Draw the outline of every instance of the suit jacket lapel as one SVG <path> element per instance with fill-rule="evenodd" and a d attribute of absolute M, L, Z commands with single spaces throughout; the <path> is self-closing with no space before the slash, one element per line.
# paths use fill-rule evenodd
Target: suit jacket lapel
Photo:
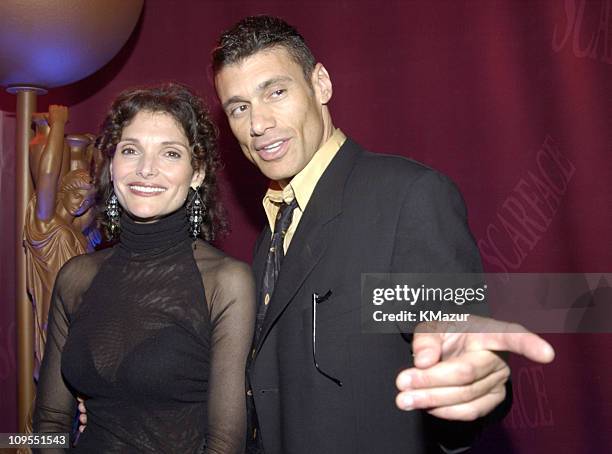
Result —
<path fill-rule="evenodd" d="M 258 238 L 254 249 L 253 262 L 253 272 L 256 280 L 257 294 L 257 298 L 259 298 L 259 293 L 265 265 L 267 253 L 270 247 L 271 237 L 271 231 L 269 226 L 267 223 L 265 227 Z"/>
<path fill-rule="evenodd" d="M 341 213 L 344 194 L 344 187 L 349 176 L 360 148 L 349 139 L 347 139 L 320 179 L 303 214 L 290 246 L 282 264 L 278 280 L 263 324 L 262 331 L 256 350 L 257 353 L 275 322 L 290 302 L 305 280 L 323 255 L 328 245 L 334 228 L 335 222 Z M 255 266 L 258 283 L 260 286 L 263 270 L 263 265 L 270 240 L 270 232 L 268 227 L 268 237 L 258 249 Z"/>

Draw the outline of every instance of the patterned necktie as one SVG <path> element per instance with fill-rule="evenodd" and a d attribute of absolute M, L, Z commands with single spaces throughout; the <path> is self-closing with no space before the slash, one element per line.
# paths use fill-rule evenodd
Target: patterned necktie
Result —
<path fill-rule="evenodd" d="M 276 282 L 279 274 L 282 261 L 284 257 L 284 239 L 288 228 L 291 223 L 293 212 L 297 205 L 297 200 L 295 198 L 288 204 L 283 202 L 280 207 L 276 220 L 265 265 L 261 288 L 259 296 L 258 309 L 256 319 L 255 339 L 254 346 L 259 339 L 268 307 L 273 294 Z"/>
<path fill-rule="evenodd" d="M 248 366 L 256 353 L 256 347 L 260 337 L 267 310 L 272 297 L 284 255 L 284 239 L 288 228 L 291 223 L 293 211 L 298 206 L 295 197 L 290 204 L 282 203 L 278 212 L 265 265 L 261 288 L 259 295 L 255 332 L 252 347 L 252 352 Z M 261 437 L 259 436 L 257 416 L 252 393 L 247 375 L 247 418 L 248 422 L 247 433 L 247 446 L 246 453 L 251 454 L 264 454 Z"/>

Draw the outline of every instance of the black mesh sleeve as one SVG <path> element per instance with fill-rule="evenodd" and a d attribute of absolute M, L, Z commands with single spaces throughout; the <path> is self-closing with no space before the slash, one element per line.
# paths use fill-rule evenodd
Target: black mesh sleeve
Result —
<path fill-rule="evenodd" d="M 67 272 L 60 272 L 56 281 L 51 301 L 46 343 L 44 357 L 40 372 L 33 421 L 33 428 L 35 433 L 64 433 L 71 432 L 71 428 L 76 409 L 77 402 L 63 379 L 61 372 L 61 361 L 62 351 L 68 334 L 69 324 L 69 319 L 65 303 L 62 297 L 62 282 L 68 282 Z M 45 449 L 44 453 L 57 452 L 64 452 L 60 449 L 52 451 Z"/>
<path fill-rule="evenodd" d="M 236 453 L 243 453 L 245 448 L 246 426 L 245 375 L 246 360 L 252 341 L 255 313 L 255 289 L 253 277 L 250 268 L 245 264 L 227 258 L 225 262 L 215 274 L 215 288 L 211 294 L 207 288 L 208 301 L 213 329 L 212 336 L 208 412 L 209 417 L 207 441 L 207 453 L 225 454 Z"/>

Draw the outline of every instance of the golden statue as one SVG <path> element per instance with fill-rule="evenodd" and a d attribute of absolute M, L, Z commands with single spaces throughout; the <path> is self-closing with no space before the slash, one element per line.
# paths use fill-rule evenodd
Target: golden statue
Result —
<path fill-rule="evenodd" d="M 26 252 L 27 286 L 33 301 L 35 322 L 35 377 L 37 377 L 44 350 L 48 312 L 55 278 L 63 264 L 73 256 L 83 254 L 93 248 L 83 232 L 90 230 L 95 213 L 91 208 L 94 202 L 94 189 L 90 172 L 91 160 L 87 163 L 86 149 L 91 140 L 85 136 L 79 136 L 79 144 L 65 142 L 64 137 L 65 124 L 68 120 L 68 107 L 51 105 L 48 114 L 34 114 L 36 133 L 30 144 L 30 166 L 35 192 L 27 207 L 24 229 L 24 244 Z M 74 163 L 71 162 L 71 154 L 76 158 Z"/>

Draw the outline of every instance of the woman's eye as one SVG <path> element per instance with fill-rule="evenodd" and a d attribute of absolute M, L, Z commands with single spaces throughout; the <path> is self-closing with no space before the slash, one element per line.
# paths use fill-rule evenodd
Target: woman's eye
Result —
<path fill-rule="evenodd" d="M 177 159 L 181 157 L 181 155 L 179 152 L 172 150 L 170 150 L 166 152 L 166 156 L 171 158 L 173 159 Z"/>
<path fill-rule="evenodd" d="M 121 154 L 126 155 L 132 155 L 136 153 L 136 151 L 135 149 L 130 147 L 126 147 L 126 148 L 121 149 Z"/>

